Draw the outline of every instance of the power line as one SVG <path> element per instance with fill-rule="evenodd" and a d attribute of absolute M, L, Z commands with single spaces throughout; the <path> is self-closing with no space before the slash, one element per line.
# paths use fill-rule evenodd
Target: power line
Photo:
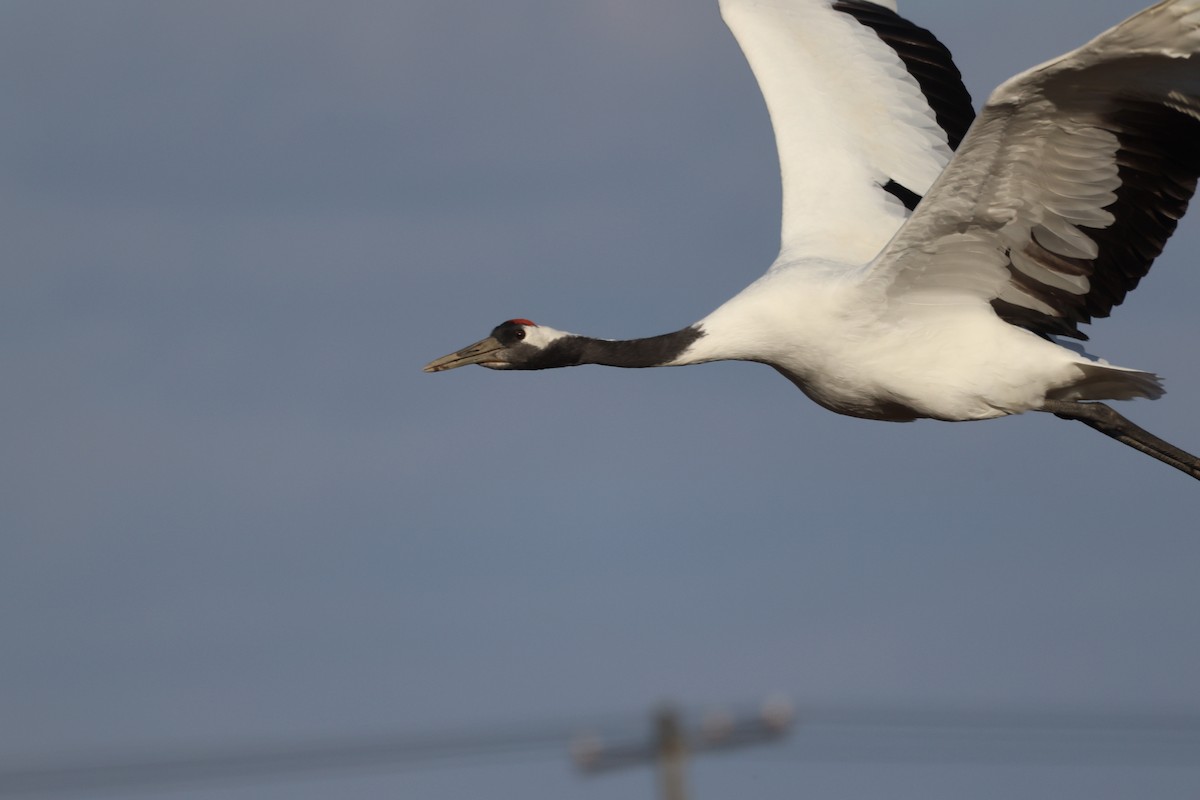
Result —
<path fill-rule="evenodd" d="M 1106 765 L 1200 767 L 1200 717 L 1194 714 L 964 709 L 925 709 L 894 707 L 807 706 L 800 711 L 788 741 L 745 757 L 758 761 L 779 764 L 829 763 L 892 763 L 1022 765 Z M 645 764 L 655 757 L 655 743 L 628 743 L 617 740 L 607 746 L 607 759 L 600 767 L 615 768 Z"/>
<path fill-rule="evenodd" d="M 219 781 L 224 782 L 371 769 L 402 770 L 526 759 L 559 759 L 569 748 L 577 762 L 594 757 L 593 771 L 644 763 L 665 738 L 662 729 L 651 739 L 633 729 L 633 718 L 625 716 L 600 725 L 609 735 L 580 737 L 577 732 L 589 726 L 575 722 L 516 725 L 470 731 L 328 739 L 271 746 L 249 746 L 132 755 L 126 758 L 89 758 L 45 760 L 40 763 L 0 765 L 0 796 L 60 796 Z M 752 758 L 780 763 L 831 762 L 1129 764 L 1200 766 L 1200 714 L 1066 712 L 813 705 L 798 708 L 788 742 L 769 750 L 755 751 Z M 676 724 L 690 752 L 723 750 L 772 738 L 770 731 L 749 719 L 717 715 L 690 727 L 678 718 Z"/>
<path fill-rule="evenodd" d="M 1178 714 L 1139 714 L 891 710 L 812 708 L 786 748 L 779 748 L 759 758 L 783 762 L 899 762 L 1076 765 L 1111 764 L 1169 766 L 1200 766 L 1200 717 Z"/>
<path fill-rule="evenodd" d="M 119 760 L 59 762 L 0 770 L 0 795 L 65 795 L 74 793 L 261 778 L 285 775 L 322 773 L 373 768 L 400 769 L 450 763 L 461 764 L 536 755 L 560 758 L 570 734 L 569 729 L 549 726 L 539 728 L 513 729 L 467 733 L 343 738 L 270 747 L 249 746 L 217 750 L 165 753 Z"/>

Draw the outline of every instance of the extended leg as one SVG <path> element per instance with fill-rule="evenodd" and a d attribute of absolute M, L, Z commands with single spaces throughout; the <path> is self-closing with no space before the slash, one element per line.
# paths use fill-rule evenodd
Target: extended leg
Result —
<path fill-rule="evenodd" d="M 1046 400 L 1041 410 L 1052 413 L 1060 418 L 1077 420 L 1102 433 L 1182 471 L 1192 477 L 1200 480 L 1200 458 L 1162 440 L 1131 422 L 1106 404 L 1093 402 Z"/>

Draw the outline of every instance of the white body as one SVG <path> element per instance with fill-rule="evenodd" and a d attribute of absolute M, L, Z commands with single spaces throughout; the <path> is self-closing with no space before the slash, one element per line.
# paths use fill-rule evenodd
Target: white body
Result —
<path fill-rule="evenodd" d="M 675 363 L 684 364 L 727 359 L 755 360 L 777 367 L 814 401 L 831 410 L 852 416 L 895 421 L 929 418 L 945 420 L 984 419 L 1036 409 L 1047 399 L 1118 399 L 1155 395 L 1153 379 L 1143 373 L 1130 372 L 1147 391 L 1088 392 L 1088 379 L 1096 364 L 1079 354 L 999 319 L 986 304 L 919 306 L 887 299 L 864 280 L 865 272 L 846 274 L 842 265 L 803 261 L 775 268 L 699 323 L 708 334 Z"/>

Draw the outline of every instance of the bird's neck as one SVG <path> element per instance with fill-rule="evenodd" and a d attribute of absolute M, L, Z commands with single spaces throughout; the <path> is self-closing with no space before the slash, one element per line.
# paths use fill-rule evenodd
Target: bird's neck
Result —
<path fill-rule="evenodd" d="M 680 363 L 680 359 L 697 340 L 705 335 L 698 327 L 690 326 L 677 331 L 652 337 L 626 340 L 607 340 L 575 335 L 569 335 L 557 341 L 547 350 L 546 356 L 553 361 L 546 366 L 565 366 L 591 364 L 629 368 L 638 368 L 664 366 Z"/>

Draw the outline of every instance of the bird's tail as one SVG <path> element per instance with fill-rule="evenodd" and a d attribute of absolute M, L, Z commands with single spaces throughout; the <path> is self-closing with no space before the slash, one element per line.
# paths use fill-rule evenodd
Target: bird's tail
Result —
<path fill-rule="evenodd" d="M 1046 399 L 1073 401 L 1128 400 L 1139 398 L 1156 399 L 1162 396 L 1165 392 L 1161 379 L 1152 373 L 1104 364 L 1088 363 L 1077 365 L 1081 373 L 1081 378 L 1069 385 L 1048 393 Z"/>

